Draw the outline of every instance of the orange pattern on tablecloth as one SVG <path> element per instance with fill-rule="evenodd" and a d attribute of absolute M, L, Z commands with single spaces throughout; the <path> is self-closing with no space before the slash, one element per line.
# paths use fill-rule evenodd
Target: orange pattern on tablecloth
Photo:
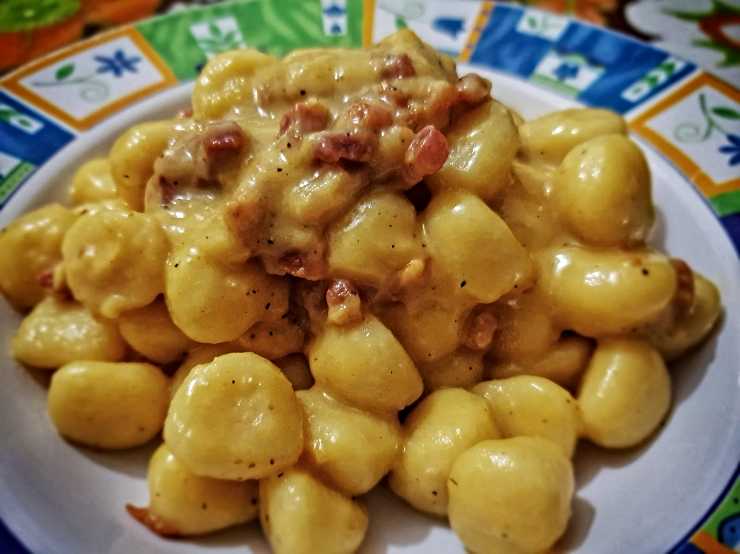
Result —
<path fill-rule="evenodd" d="M 717 180 L 708 175 L 709 168 L 703 169 L 691 157 L 686 151 L 686 146 L 682 146 L 675 138 L 662 133 L 651 127 L 651 122 L 700 89 L 707 88 L 717 92 L 736 106 L 740 101 L 740 91 L 718 79 L 706 73 L 700 73 L 687 83 L 658 101 L 651 107 L 630 122 L 630 128 L 646 139 L 678 166 L 694 184 L 698 187 L 705 197 L 710 198 L 719 194 L 737 190 L 740 190 L 740 178 L 737 171 L 729 179 Z"/>

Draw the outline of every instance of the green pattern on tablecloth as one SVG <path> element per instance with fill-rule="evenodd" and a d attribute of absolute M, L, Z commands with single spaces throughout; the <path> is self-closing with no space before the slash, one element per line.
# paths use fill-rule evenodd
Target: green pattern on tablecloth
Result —
<path fill-rule="evenodd" d="M 733 486 L 723 500 L 703 525 L 702 530 L 706 532 L 716 539 L 721 541 L 720 532 L 720 527 L 724 521 L 732 517 L 737 517 L 740 504 L 740 477 L 737 477 Z"/>
<path fill-rule="evenodd" d="M 0 179 L 0 205 L 2 205 L 5 201 L 26 178 L 31 173 L 37 168 L 32 164 L 27 162 L 23 162 L 18 165 L 6 176 Z"/>
<path fill-rule="evenodd" d="M 362 0 L 347 0 L 346 32 L 338 35 L 325 34 L 322 16 L 322 7 L 319 0 L 308 0 L 299 3 L 290 0 L 248 1 L 241 0 L 180 12 L 176 12 L 140 23 L 136 27 L 164 59 L 180 81 L 194 79 L 207 60 L 207 54 L 230 49 L 235 45 L 251 47 L 281 57 L 293 49 L 307 47 L 356 47 L 362 44 Z M 196 40 L 192 27 L 212 21 L 213 36 Z M 221 32 L 216 22 L 231 24 L 231 20 L 235 23 L 238 33 Z M 220 40 L 224 49 L 218 48 Z"/>
<path fill-rule="evenodd" d="M 732 191 L 712 197 L 710 201 L 715 211 L 720 217 L 738 213 L 740 213 L 740 191 Z"/>

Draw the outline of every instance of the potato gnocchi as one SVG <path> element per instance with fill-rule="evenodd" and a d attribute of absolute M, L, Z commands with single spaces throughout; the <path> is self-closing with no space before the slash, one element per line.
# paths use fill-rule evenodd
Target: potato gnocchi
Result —
<path fill-rule="evenodd" d="M 647 245 L 654 218 L 649 167 L 621 117 L 601 109 L 568 109 L 528 121 L 491 96 L 491 83 L 474 73 L 458 77 L 454 62 L 403 29 L 367 50 L 299 50 L 280 60 L 247 48 L 212 56 L 195 84 L 191 108 L 169 119 L 138 124 L 114 142 L 108 156 L 83 163 L 68 186 L 69 207 L 51 203 L 28 212 L 0 232 L 0 292 L 24 317 L 10 347 L 20 364 L 51 371 L 48 413 L 59 434 L 75 444 L 100 449 L 125 449 L 163 438 L 148 466 L 149 501 L 146 507 L 126 506 L 132 516 L 162 536 L 197 536 L 257 520 L 276 554 L 349 554 L 361 548 L 370 521 L 361 497 L 383 482 L 412 508 L 448 520 L 467 550 L 479 554 L 516 554 L 548 552 L 567 528 L 574 491 L 573 456 L 580 438 L 605 448 L 630 448 L 655 435 L 671 407 L 671 377 L 667 365 L 709 336 L 723 309 L 717 286 L 684 263 Z"/>

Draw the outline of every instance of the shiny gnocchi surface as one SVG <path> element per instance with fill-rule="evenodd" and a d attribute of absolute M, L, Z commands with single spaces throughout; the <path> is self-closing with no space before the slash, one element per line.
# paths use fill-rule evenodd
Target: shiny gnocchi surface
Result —
<path fill-rule="evenodd" d="M 359 550 L 370 523 L 362 496 L 383 485 L 416 510 L 447 520 L 469 552 L 517 554 L 551 551 L 568 526 L 575 486 L 572 460 L 581 439 L 609 449 L 629 448 L 651 440 L 671 410 L 671 362 L 702 343 L 714 328 L 723 308 L 713 281 L 649 244 L 654 217 L 649 166 L 618 114 L 596 109 L 569 109 L 527 121 L 492 96 L 490 83 L 476 74 L 458 76 L 454 63 L 404 29 L 367 50 L 299 50 L 280 60 L 247 48 L 213 56 L 196 82 L 191 107 L 167 120 L 140 123 L 116 139 L 107 156 L 83 163 L 68 186 L 69 207 L 52 203 L 29 212 L 0 232 L 0 292 L 24 317 L 9 347 L 20 364 L 49 372 L 48 417 L 61 436 L 80 447 L 115 450 L 160 441 L 148 467 L 149 505 L 125 509 L 159 536 L 196 536 L 258 521 L 274 553 L 347 554 Z"/>

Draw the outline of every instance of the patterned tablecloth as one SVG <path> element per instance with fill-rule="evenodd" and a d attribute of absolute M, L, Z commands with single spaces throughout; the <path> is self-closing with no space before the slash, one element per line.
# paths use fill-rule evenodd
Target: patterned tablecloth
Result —
<path fill-rule="evenodd" d="M 680 169 L 707 203 L 740 250 L 740 0 L 533 0 L 523 7 L 504 2 L 432 0 L 234 0 L 186 10 L 186 3 L 167 0 L 0 0 L 0 72 L 22 65 L 0 78 L 0 210 L 37 169 L 70 142 L 111 115 L 149 95 L 195 77 L 209 57 L 231 48 L 250 46 L 278 55 L 304 46 L 362 46 L 402 27 L 410 27 L 428 42 L 458 59 L 504 72 L 592 106 L 606 107 L 623 114 L 632 131 Z M 716 475 L 724 489 L 672 550 L 677 553 L 740 551 L 740 477 L 737 469 L 733 475 Z M 0 552 L 13 552 L 16 544 L 0 523 Z M 598 26 L 616 29 L 641 40 L 606 31 Z M 91 40 L 54 50 L 92 35 Z M 158 12 L 167 13 L 160 18 L 145 19 Z"/>
<path fill-rule="evenodd" d="M 634 36 L 691 61 L 736 87 L 740 87 L 740 0 L 524 0 L 516 3 L 570 16 Z M 0 11 L 0 70 L 7 70 L 70 42 L 90 36 L 103 29 L 148 17 L 185 8 L 190 5 L 203 5 L 219 3 L 223 0 L 3 0 Z M 393 15 L 396 24 L 430 25 L 454 39 L 464 28 L 464 18 L 454 17 L 432 22 L 425 7 L 435 3 L 422 0 L 379 0 L 378 5 Z"/>

